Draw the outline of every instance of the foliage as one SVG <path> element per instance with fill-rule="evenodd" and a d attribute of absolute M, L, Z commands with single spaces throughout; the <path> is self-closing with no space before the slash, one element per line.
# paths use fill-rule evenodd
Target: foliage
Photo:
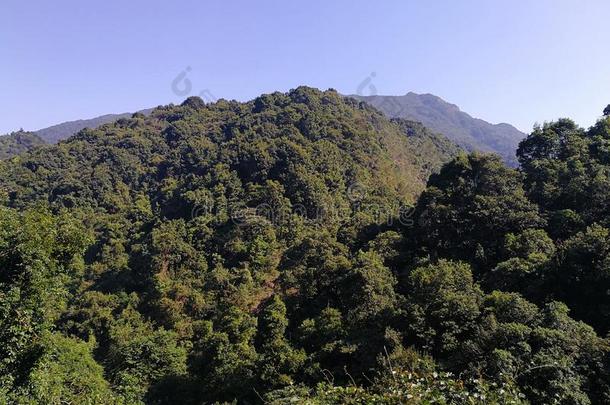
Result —
<path fill-rule="evenodd" d="M 420 404 L 518 404 L 525 404 L 524 395 L 509 383 L 491 383 L 474 377 L 466 381 L 455 379 L 452 373 L 439 373 L 419 374 L 399 369 L 391 371 L 389 376 L 376 382 L 372 387 L 366 388 L 355 386 L 338 386 L 328 383 L 321 383 L 312 390 L 301 386 L 292 386 L 287 389 L 270 392 L 265 399 L 267 403 L 277 405 L 297 403 L 313 405 L 352 404 L 381 404 L 385 405 Z"/>
<path fill-rule="evenodd" d="M 415 233 L 416 241 L 432 258 L 447 257 L 471 262 L 479 272 L 496 265 L 499 261 L 505 234 L 519 232 L 544 225 L 544 219 L 540 217 L 537 207 L 527 199 L 521 184 L 520 175 L 517 171 L 504 166 L 496 156 L 490 155 L 472 154 L 460 156 L 443 167 L 440 173 L 431 177 L 426 190 L 420 198 L 417 207 L 417 229 Z"/>
<path fill-rule="evenodd" d="M 564 119 L 537 127 L 519 148 L 520 169 L 507 168 L 497 156 L 478 153 L 457 154 L 453 144 L 412 121 L 389 120 L 370 106 L 334 92 L 301 87 L 289 92 L 263 95 L 247 103 L 222 100 L 209 105 L 195 98 L 80 132 L 68 140 L 0 162 L 0 403 L 124 403 L 128 404 L 273 403 L 527 403 L 589 404 L 610 403 L 609 224 L 610 117 L 604 117 L 587 131 Z"/>

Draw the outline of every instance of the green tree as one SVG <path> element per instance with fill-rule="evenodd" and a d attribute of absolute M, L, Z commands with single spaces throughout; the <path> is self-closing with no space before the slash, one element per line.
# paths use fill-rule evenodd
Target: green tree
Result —
<path fill-rule="evenodd" d="M 519 173 L 505 166 L 497 156 L 475 154 L 461 155 L 443 167 L 440 173 L 431 177 L 428 188 L 419 199 L 416 210 L 417 225 L 415 239 L 423 254 L 429 254 L 433 259 L 440 257 L 465 260 L 473 264 L 478 273 L 489 270 L 497 264 L 505 235 L 544 225 L 544 221 L 539 215 L 537 207 L 527 199 L 523 190 Z"/>
<path fill-rule="evenodd" d="M 122 312 L 117 320 L 110 326 L 110 345 L 105 359 L 110 375 L 110 379 L 116 391 L 129 403 L 140 403 L 144 401 L 151 388 L 158 384 L 162 384 L 168 379 L 176 380 L 177 377 L 185 376 L 187 369 L 187 357 L 185 348 L 180 345 L 176 332 L 161 329 L 155 329 L 153 325 L 142 318 L 140 314 L 129 306 Z M 179 387 L 174 386 L 175 393 L 179 391 Z"/>
<path fill-rule="evenodd" d="M 56 404 L 65 403 L 100 404 L 114 404 L 121 401 L 110 389 L 110 384 L 104 379 L 104 368 L 93 359 L 91 351 L 94 341 L 88 343 L 56 333 L 45 335 L 43 344 L 44 350 L 28 378 L 28 390 L 14 399 L 20 403 L 28 402 Z"/>
<path fill-rule="evenodd" d="M 409 276 L 409 290 L 406 309 L 408 314 L 407 338 L 414 339 L 418 346 L 436 356 L 446 356 L 459 347 L 460 342 L 466 339 L 475 329 L 480 312 L 480 305 L 483 295 L 478 285 L 473 282 L 472 274 L 469 265 L 462 263 L 441 260 L 437 263 L 415 269 Z"/>
<path fill-rule="evenodd" d="M 346 276 L 344 283 L 345 287 L 343 294 L 343 299 L 346 312 L 350 321 L 355 322 L 368 319 L 370 320 L 392 311 L 397 304 L 398 300 L 394 288 L 396 284 L 396 280 L 392 273 L 383 263 L 380 256 L 373 252 L 364 252 L 360 251 L 357 255 L 353 266 Z"/>
<path fill-rule="evenodd" d="M 262 385 L 267 389 L 271 387 L 282 387 L 293 383 L 295 376 L 303 365 L 306 356 L 304 351 L 294 349 L 286 338 L 286 330 L 288 326 L 288 320 L 286 316 L 286 306 L 278 295 L 274 295 L 263 309 L 259 317 L 257 337 L 257 345 L 260 356 L 257 362 L 257 368 Z"/>
<path fill-rule="evenodd" d="M 517 153 L 525 176 L 525 187 L 530 198 L 540 205 L 550 219 L 548 231 L 552 237 L 564 239 L 596 222 L 605 224 L 607 216 L 610 211 L 609 199 L 610 173 L 609 160 L 610 124 L 606 116 L 587 131 L 579 127 L 570 119 L 563 119 L 536 127 L 532 133 L 522 141 Z"/>
<path fill-rule="evenodd" d="M 256 318 L 234 306 L 222 310 L 214 322 L 208 321 L 199 322 L 196 326 L 196 332 L 193 350 L 190 360 L 190 369 L 201 387 L 200 394 L 200 400 L 205 402 L 218 401 L 230 401 L 234 399 L 253 398 L 255 394 L 252 390 L 256 382 L 256 363 L 258 356 L 254 344 L 257 328 Z"/>
<path fill-rule="evenodd" d="M 0 388 L 11 391 L 18 391 L 26 381 L 45 350 L 46 342 L 43 337 L 53 330 L 55 323 L 66 306 L 72 277 L 77 278 L 82 274 L 82 255 L 88 240 L 85 233 L 68 216 L 57 218 L 42 210 L 32 210 L 21 213 L 5 208 L 0 208 L 0 289 L 0 366 Z"/>
<path fill-rule="evenodd" d="M 490 290 L 495 289 L 518 292 L 531 299 L 542 302 L 550 288 L 549 284 L 553 276 L 552 268 L 554 264 L 552 261 L 555 257 L 556 248 L 553 241 L 544 230 L 536 229 L 528 229 L 518 234 L 510 234 L 506 235 L 502 254 L 503 260 L 490 272 L 486 274 L 482 284 Z"/>
<path fill-rule="evenodd" d="M 569 239 L 562 248 L 560 256 L 561 260 L 555 274 L 555 287 L 554 291 L 557 297 L 569 305 L 575 317 L 584 321 L 593 326 L 604 336 L 610 329 L 610 297 L 607 292 L 610 285 L 610 231 L 598 225 L 593 225 Z"/>

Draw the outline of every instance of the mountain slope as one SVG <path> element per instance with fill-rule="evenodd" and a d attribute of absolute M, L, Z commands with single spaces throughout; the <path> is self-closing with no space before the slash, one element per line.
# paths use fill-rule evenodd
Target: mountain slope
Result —
<path fill-rule="evenodd" d="M 535 130 L 518 150 L 523 172 L 506 167 L 495 154 L 460 154 L 428 180 L 428 174 L 454 151 L 455 145 L 416 122 L 389 118 L 367 103 L 302 86 L 287 93 L 266 94 L 246 103 L 222 100 L 208 105 L 197 97 L 90 129 L 84 129 L 66 140 L 0 163 L 0 403 L 200 404 L 205 403 L 347 403 L 425 403 L 520 404 L 527 403 L 608 404 L 610 359 L 608 299 L 609 272 L 608 181 L 610 117 L 586 132 L 567 119 Z M 587 318 L 596 329 L 579 321 Z"/>
<path fill-rule="evenodd" d="M 119 114 L 108 114 L 88 119 L 84 119 L 72 121 L 68 121 L 45 128 L 34 131 L 34 133 L 46 142 L 52 144 L 68 138 L 84 128 L 89 128 L 94 129 L 104 124 L 110 123 L 119 119 L 131 117 L 132 113 L 123 113 Z M 140 110 L 139 113 L 148 114 L 152 109 Z"/>
<path fill-rule="evenodd" d="M 310 348 L 310 359 L 303 348 L 284 338 L 289 318 L 292 329 L 322 313 L 343 311 L 340 329 L 359 331 L 395 309 L 394 276 L 371 246 L 390 255 L 400 240 L 399 228 L 410 221 L 411 207 L 424 188 L 430 174 L 457 151 L 455 145 L 417 123 L 389 119 L 370 105 L 333 92 L 301 87 L 286 93 L 267 94 L 245 103 L 221 100 L 210 105 L 193 96 L 182 104 L 155 108 L 148 116 L 137 113 L 94 129 L 84 129 L 66 140 L 0 163 L 0 267 L 12 269 L 0 277 L 0 293 L 21 305 L 13 313 L 48 313 L 46 322 L 60 340 L 73 339 L 70 347 L 83 347 L 81 355 L 71 357 L 96 365 L 97 373 L 81 385 L 99 387 L 108 399 L 108 386 L 126 403 L 177 403 L 257 402 L 252 387 L 263 394 L 276 387 L 276 373 L 266 371 L 276 362 L 283 375 L 281 384 L 316 376 L 323 349 Z M 348 365 L 356 376 L 375 367 L 386 331 L 375 326 L 359 344 L 357 335 L 336 345 L 338 358 L 325 361 L 322 367 L 337 375 Z M 2 353 L 40 351 L 27 326 L 19 316 L 3 317 L 7 306 L 0 305 L 0 341 L 9 347 L 0 354 L 0 373 L 12 376 L 13 362 L 28 371 L 30 364 Z M 4 392 L 29 396 L 29 380 L 16 378 L 0 385 Z M 15 276 L 23 269 L 38 276 L 31 282 Z M 56 220 L 36 210 L 48 205 Z M 307 342 L 309 332 L 302 330 L 298 341 Z M 25 212 L 23 221 L 11 211 Z M 14 330 L 22 334 L 17 338 L 7 334 Z M 3 291 L 9 280 L 10 295 Z"/>
<path fill-rule="evenodd" d="M 384 96 L 380 95 L 368 96 L 350 96 L 369 103 L 379 109 L 390 117 L 398 117 L 421 122 L 427 127 L 442 134 L 462 147 L 470 151 L 476 150 L 486 152 L 493 152 L 499 154 L 509 164 L 513 166 L 517 164 L 515 154 L 518 144 L 526 135 L 509 124 L 503 123 L 494 125 L 480 119 L 474 118 L 462 111 L 455 105 L 449 103 L 436 96 L 429 94 L 418 94 L 410 92 L 403 96 Z"/>
<path fill-rule="evenodd" d="M 40 187 L 64 196 L 76 193 L 80 201 L 87 200 L 94 205 L 115 209 L 115 202 L 105 201 L 103 184 L 110 188 L 125 187 L 133 199 L 138 193 L 158 190 L 163 179 L 172 177 L 174 173 L 184 180 L 198 174 L 209 173 L 212 169 L 211 163 L 226 165 L 244 183 L 258 183 L 270 179 L 291 183 L 295 188 L 295 195 L 301 195 L 297 202 L 309 204 L 311 209 L 322 203 L 321 196 L 356 182 L 372 189 L 384 189 L 412 201 L 424 187 L 429 175 L 456 154 L 458 149 L 450 142 L 428 131 L 417 123 L 399 120 L 392 122 L 364 103 L 344 98 L 332 91 L 323 92 L 303 87 L 286 94 L 276 93 L 245 103 L 223 101 L 208 105 L 195 98 L 188 99 L 182 106 L 157 107 L 148 116 L 138 113 L 94 129 L 86 129 L 58 146 L 24 157 L 22 166 L 5 167 L 4 181 L 11 177 L 18 197 L 18 189 L 33 191 L 32 183 L 40 182 Z M 53 171 L 53 182 L 39 175 Z M 316 173 L 306 182 L 300 173 Z M 313 181 L 305 190 L 296 186 Z M 37 198 L 33 195 L 24 199 Z"/>

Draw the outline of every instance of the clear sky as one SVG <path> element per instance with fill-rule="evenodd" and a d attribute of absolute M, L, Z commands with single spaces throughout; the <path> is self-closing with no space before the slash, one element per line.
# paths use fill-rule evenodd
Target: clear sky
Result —
<path fill-rule="evenodd" d="M 331 87 L 345 94 L 356 93 L 360 84 L 374 73 L 371 87 L 365 86 L 362 93 L 401 95 L 410 91 L 436 94 L 474 116 L 493 122 L 508 122 L 527 132 L 535 122 L 569 116 L 585 127 L 593 123 L 610 100 L 610 0 L 488 0 L 304 1 L 161 1 L 3 0 L 0 9 L 0 134 L 19 128 L 34 130 L 60 122 L 110 113 L 126 112 L 172 102 L 179 103 L 188 95 L 244 100 L 275 90 L 285 91 L 302 84 L 325 89 Z M 183 71 L 185 80 L 174 81 Z"/>

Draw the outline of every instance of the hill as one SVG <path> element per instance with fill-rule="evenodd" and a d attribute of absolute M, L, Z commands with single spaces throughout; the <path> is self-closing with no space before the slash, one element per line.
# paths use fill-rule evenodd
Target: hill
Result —
<path fill-rule="evenodd" d="M 151 110 L 148 117 L 140 113 L 91 129 L 85 129 L 56 147 L 23 158 L 36 168 L 55 167 L 55 177 L 74 180 L 67 189 L 79 189 L 78 195 L 81 202 L 87 197 L 98 206 L 105 204 L 94 196 L 99 196 L 100 190 L 91 189 L 100 170 L 115 180 L 109 186 L 115 188 L 122 184 L 131 195 L 160 188 L 158 173 L 177 173 L 181 176 L 192 176 L 194 171 L 213 170 L 198 159 L 206 158 L 205 164 L 226 165 L 237 173 L 243 183 L 280 180 L 306 184 L 299 173 L 315 173 L 329 177 L 324 180 L 318 179 L 305 189 L 294 189 L 296 194 L 313 193 L 298 200 L 310 204 L 309 209 L 322 202 L 320 198 L 354 182 L 361 182 L 372 189 L 380 188 L 413 201 L 425 186 L 428 176 L 458 152 L 458 148 L 441 136 L 432 133 L 418 123 L 401 120 L 391 121 L 358 101 L 338 100 L 333 92 L 317 93 L 306 88 L 300 88 L 287 95 L 276 93 L 260 97 L 248 103 L 224 101 L 209 105 L 194 105 L 199 99 L 188 99 L 183 106 L 167 106 Z M 26 189 L 31 189 L 37 173 L 29 170 L 27 174 L 15 172 L 14 180 L 19 183 L 25 178 L 28 182 Z M 297 159 L 301 162 L 293 169 L 285 159 Z M 50 184 L 57 189 L 61 184 Z"/>
<path fill-rule="evenodd" d="M 255 383 L 247 374 L 264 359 L 238 341 L 257 329 L 251 322 L 274 301 L 268 300 L 281 285 L 301 294 L 303 311 L 299 318 L 329 304 L 313 299 L 327 281 L 307 281 L 310 266 L 327 268 L 328 276 L 347 270 L 349 250 L 363 248 L 366 240 L 383 230 L 409 220 L 407 208 L 421 193 L 430 174 L 459 151 L 455 145 L 414 122 L 391 120 L 367 104 L 331 92 L 302 87 L 286 93 L 267 94 L 245 103 L 221 100 L 211 105 L 191 97 L 181 105 L 155 108 L 148 116 L 139 113 L 93 129 L 86 128 L 61 143 L 21 155 L 19 159 L 0 163 L 0 196 L 7 206 L 28 213 L 44 204 L 60 219 L 49 219 L 46 214 L 33 214 L 35 223 L 45 223 L 44 250 L 24 249 L 31 254 L 52 255 L 37 261 L 49 263 L 51 273 L 41 273 L 42 280 L 59 283 L 42 291 L 61 291 L 64 276 L 70 280 L 66 291 L 45 302 L 36 286 L 45 286 L 43 281 L 22 289 L 38 296 L 34 312 L 46 310 L 35 319 L 50 319 L 63 334 L 59 341 L 67 344 L 65 336 L 96 340 L 95 359 L 117 363 L 106 370 L 116 395 L 138 402 L 164 384 L 170 375 L 185 376 L 186 356 L 204 368 L 192 373 L 205 379 L 202 391 L 188 399 L 240 397 L 243 384 Z M 132 361 L 124 357 L 135 355 L 149 345 L 163 364 L 135 361 L 149 371 L 124 368 Z M 166 387 L 168 394 L 189 393 L 189 378 Z M 2 375 L 11 375 L 10 364 L 18 358 L 3 359 Z M 81 261 L 70 264 L 70 257 L 87 246 Z M 234 368 L 234 381 L 225 381 L 224 367 Z M 5 285 L 0 278 L 0 289 L 28 281 L 18 278 Z M 236 322 L 237 330 L 225 336 L 223 329 Z M 229 357 L 209 352 L 231 350 Z M 297 350 L 291 352 L 297 362 L 303 355 Z M 0 326 L 11 321 L 0 314 Z M 103 322 L 107 309 L 115 314 Z M 20 392 L 16 381 L 9 392 Z M 22 260 L 13 256 L 6 265 Z M 255 350 L 272 354 L 273 348 Z M 14 225 L 29 230 L 29 224 Z M 318 261 L 326 256 L 328 265 Z"/>
<path fill-rule="evenodd" d="M 365 96 L 350 96 L 369 103 L 379 109 L 390 117 L 398 117 L 421 122 L 425 126 L 436 132 L 440 133 L 467 150 L 498 153 L 509 164 L 513 166 L 517 164 L 515 154 L 519 143 L 526 135 L 507 123 L 491 124 L 483 120 L 475 118 L 460 110 L 458 106 L 448 103 L 439 97 L 431 94 L 418 94 L 410 92 L 402 96 L 385 96 L 381 95 Z"/>

